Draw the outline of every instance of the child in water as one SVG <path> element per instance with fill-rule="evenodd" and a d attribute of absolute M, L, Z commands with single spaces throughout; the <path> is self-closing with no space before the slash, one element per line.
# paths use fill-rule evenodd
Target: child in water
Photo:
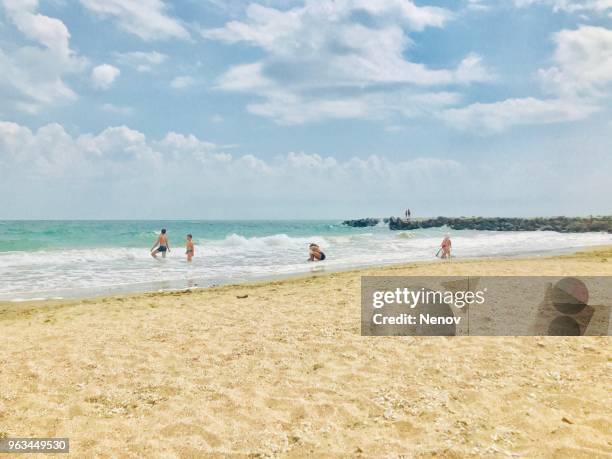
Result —
<path fill-rule="evenodd" d="M 192 240 L 192 234 L 188 234 L 187 236 L 186 245 L 186 249 L 187 261 L 192 263 L 192 259 L 194 255 L 194 244 Z"/>

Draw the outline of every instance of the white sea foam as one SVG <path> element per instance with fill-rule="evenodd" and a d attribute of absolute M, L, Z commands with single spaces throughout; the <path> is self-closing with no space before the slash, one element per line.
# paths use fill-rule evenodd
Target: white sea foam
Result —
<path fill-rule="evenodd" d="M 54 250 L 0 253 L 0 275 L 3 280 L 0 290 L 0 299 L 25 300 L 35 298 L 84 295 L 117 291 L 137 291 L 206 286 L 214 283 L 231 282 L 311 271 L 315 267 L 329 270 L 423 260 L 433 260 L 445 229 L 396 233 L 383 228 L 370 232 L 352 234 L 298 237 L 281 234 L 259 237 L 245 237 L 239 234 L 232 234 L 221 240 L 200 239 L 196 241 L 196 255 L 192 264 L 185 263 L 184 247 L 175 247 L 166 259 L 152 259 L 147 248 L 110 248 Z M 563 250 L 612 243 L 612 235 L 603 233 L 563 234 L 552 232 L 498 232 L 450 231 L 455 257 L 503 256 Z M 319 244 L 328 257 L 325 261 L 316 265 L 306 262 L 308 245 L 310 241 Z"/>

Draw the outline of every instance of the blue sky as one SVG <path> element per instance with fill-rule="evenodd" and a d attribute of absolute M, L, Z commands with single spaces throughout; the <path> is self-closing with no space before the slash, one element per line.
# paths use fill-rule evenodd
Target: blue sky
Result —
<path fill-rule="evenodd" d="M 217 0 L 0 0 L 0 162 L 5 172 L 0 189 L 6 197 L 0 218 L 330 218 L 399 214 L 408 206 L 417 215 L 578 215 L 610 213 L 612 150 L 612 3 L 608 0 L 487 0 L 442 1 L 374 0 L 224 2 Z"/>

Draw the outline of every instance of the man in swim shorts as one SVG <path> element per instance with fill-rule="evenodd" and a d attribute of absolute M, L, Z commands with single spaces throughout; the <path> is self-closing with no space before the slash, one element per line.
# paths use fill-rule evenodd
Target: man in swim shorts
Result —
<path fill-rule="evenodd" d="M 165 258 L 167 252 L 170 252 L 169 242 L 166 233 L 166 229 L 162 229 L 160 234 L 151 250 L 151 255 L 153 258 L 157 258 L 157 253 L 161 253 L 163 258 Z"/>

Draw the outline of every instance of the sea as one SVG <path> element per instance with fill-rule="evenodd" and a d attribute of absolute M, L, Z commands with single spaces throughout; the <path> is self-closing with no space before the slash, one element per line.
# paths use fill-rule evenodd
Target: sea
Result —
<path fill-rule="evenodd" d="M 453 231 L 447 228 L 422 229 L 411 231 L 392 231 L 382 223 L 375 227 L 357 228 L 343 226 L 340 220 L 168 221 L 0 221 L 0 300 L 17 301 L 87 297 L 125 293 L 208 287 L 214 285 L 278 278 L 313 272 L 339 271 L 353 268 L 422 261 L 435 261 L 441 239 L 447 234 L 452 238 L 454 258 L 499 257 L 559 253 L 590 246 L 612 244 L 612 235 L 605 233 L 564 234 L 544 231 L 526 232 Z M 161 228 L 167 228 L 171 250 L 166 259 L 152 259 L 150 250 Z M 322 262 L 307 262 L 308 243 L 318 243 L 328 258 Z M 192 263 L 186 263 L 185 238 L 188 233 L 193 234 L 196 254 Z"/>

